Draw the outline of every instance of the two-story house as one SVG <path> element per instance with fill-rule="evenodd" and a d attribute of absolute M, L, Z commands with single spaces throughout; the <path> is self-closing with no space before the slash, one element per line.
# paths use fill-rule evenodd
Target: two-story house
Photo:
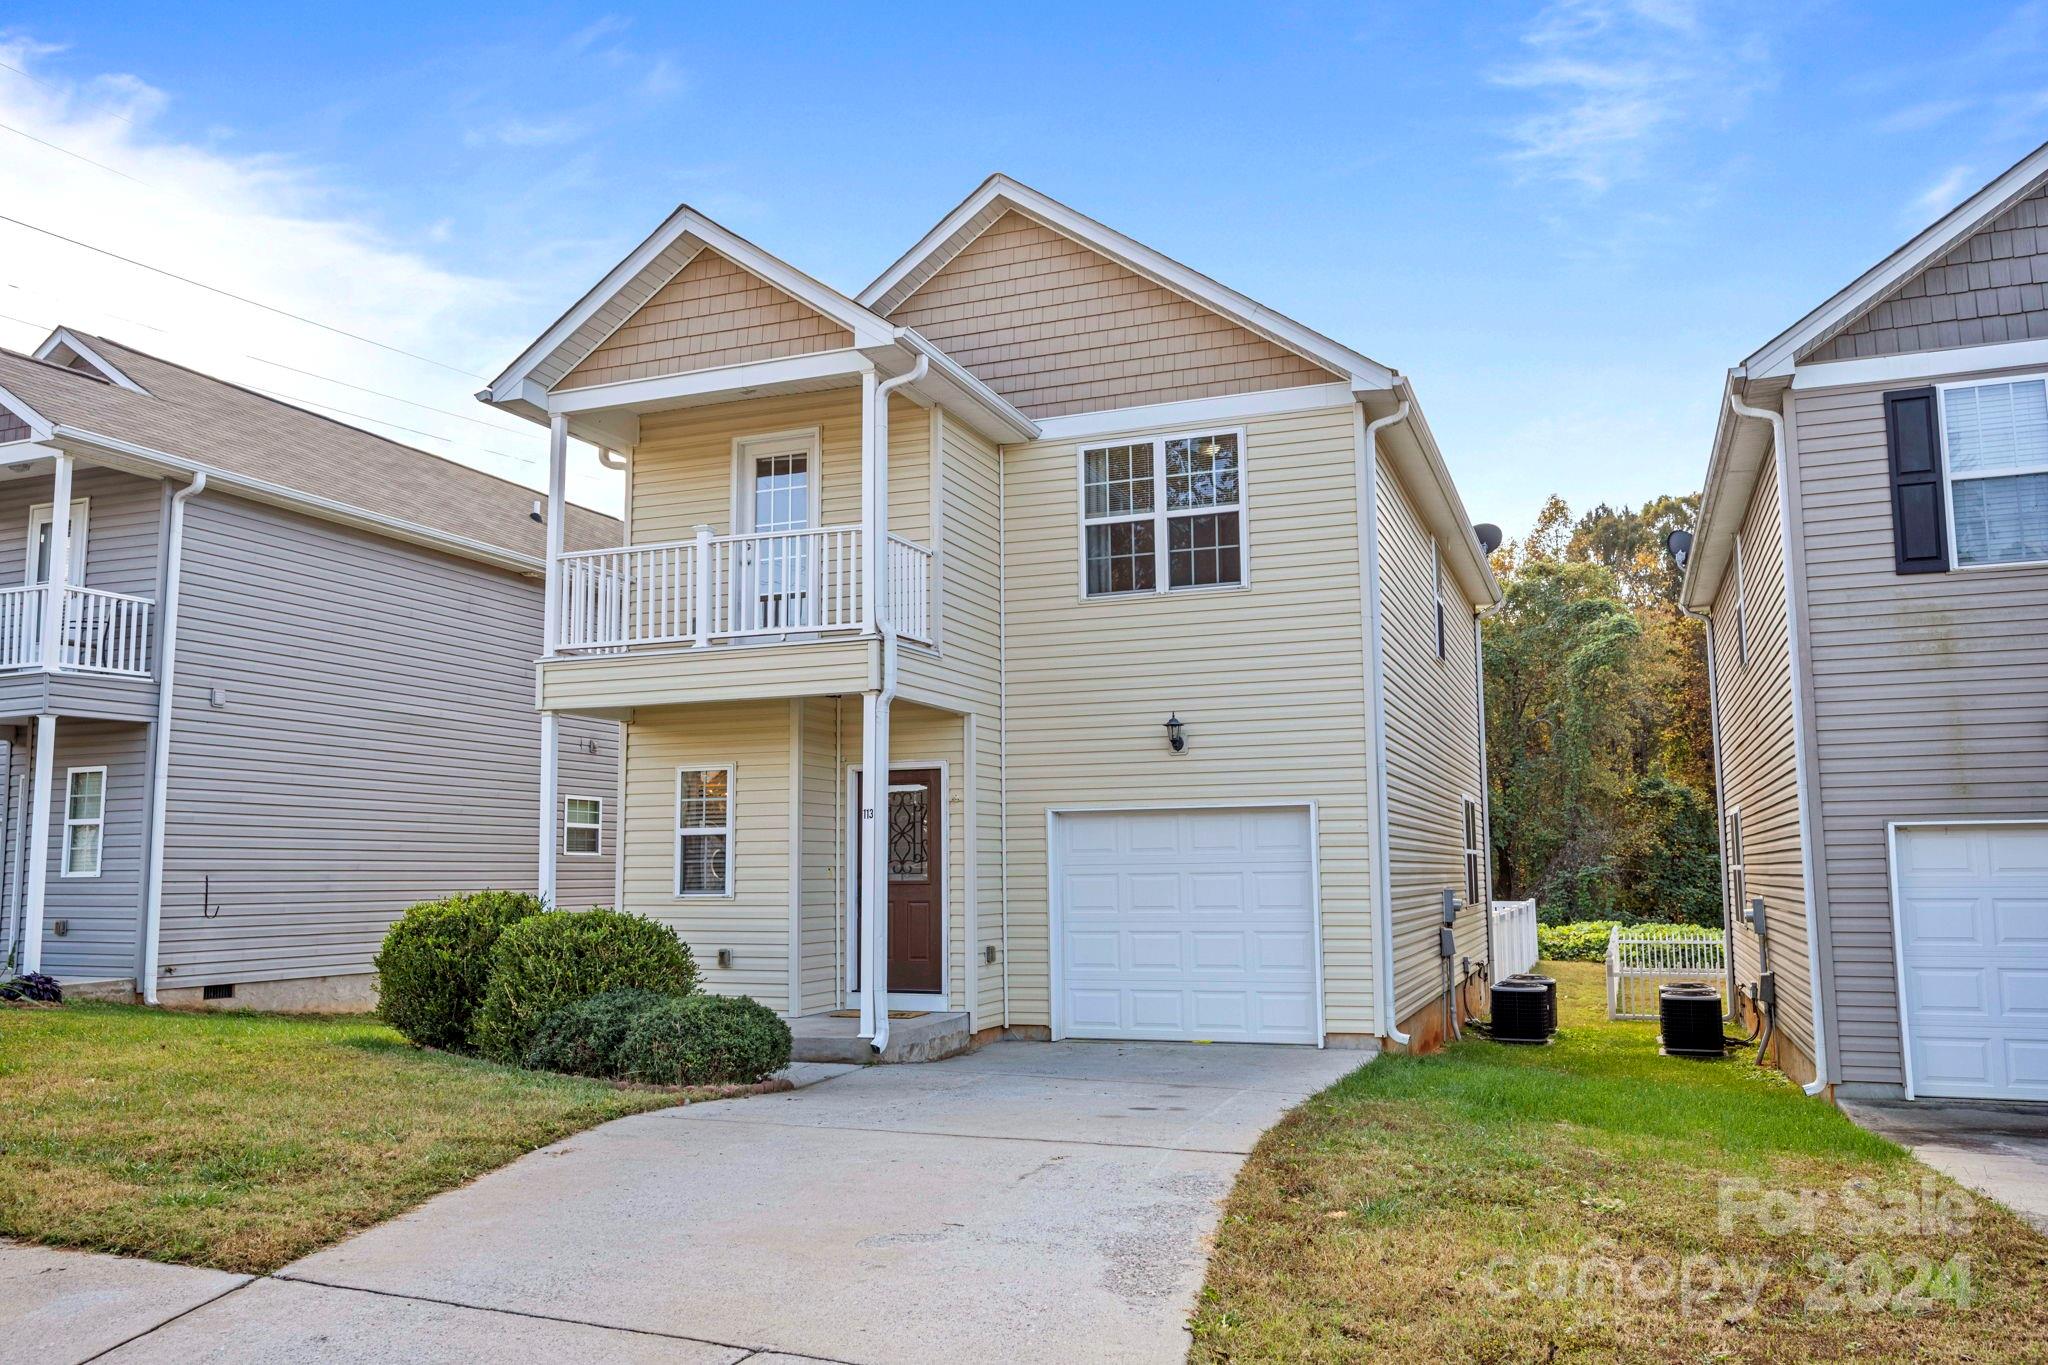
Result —
<path fill-rule="evenodd" d="M 557 508 L 569 435 L 597 444 L 629 480 L 623 546 L 582 552 L 551 544 L 549 618 L 537 683 L 544 716 L 615 719 L 625 724 L 622 906 L 669 922 L 693 947 L 711 989 L 747 993 L 807 1025 L 855 1010 L 844 1028 L 889 1057 L 892 1010 L 955 1022 L 956 1035 L 1371 1044 L 1440 1038 L 1452 986 L 1485 970 L 1485 813 L 1476 613 L 1498 599 L 1486 560 L 1406 379 L 1385 367 L 1006 177 L 985 182 L 855 298 L 820 283 L 687 207 L 680 208 L 528 348 L 480 398 L 550 426 Z M 1445 895 L 1471 904 L 1444 939 Z"/>
<path fill-rule="evenodd" d="M 1815 1094 L 2048 1100 L 2048 147 L 2040 148 L 1748 357 L 1727 378 L 1697 533 L 1686 557 L 1683 602 L 1708 617 L 1733 983 L 1749 1018 L 1768 1014 L 1777 1060 Z"/>
<path fill-rule="evenodd" d="M 536 886 L 542 756 L 525 653 L 541 647 L 543 536 L 532 491 L 95 336 L 60 328 L 30 356 L 0 351 L 0 953 L 0 971 L 44 971 L 83 991 L 171 1004 L 338 1009 L 374 1004 L 372 960 L 386 926 L 410 903 L 459 890 Z M 611 903 L 615 893 L 617 726 L 584 720 L 558 737 L 560 872 L 553 883 L 564 905 Z M 570 506 L 556 520 L 575 547 L 615 543 L 615 520 Z"/>

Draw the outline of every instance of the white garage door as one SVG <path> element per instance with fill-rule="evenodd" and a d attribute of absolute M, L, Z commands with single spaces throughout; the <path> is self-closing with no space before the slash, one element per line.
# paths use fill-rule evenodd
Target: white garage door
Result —
<path fill-rule="evenodd" d="M 1897 844 L 1898 903 L 1903 981 L 1915 1094 L 1937 1096 L 2048 1099 L 2048 824 L 1996 826 L 1947 826 L 1900 829 Z"/>
<path fill-rule="evenodd" d="M 1306 809 L 1278 808 L 1060 814 L 1053 819 L 1058 907 L 1061 1021 L 1066 1036 L 1088 1038 L 1317 1043 L 1313 852 Z"/>

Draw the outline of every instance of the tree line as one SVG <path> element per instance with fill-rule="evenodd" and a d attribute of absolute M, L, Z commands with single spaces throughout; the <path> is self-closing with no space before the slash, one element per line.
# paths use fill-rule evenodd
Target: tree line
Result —
<path fill-rule="evenodd" d="M 1501 899 L 1535 898 L 1545 922 L 1611 918 L 1718 925 L 1721 917 L 1714 772 L 1703 624 L 1678 608 L 1679 571 L 1663 546 L 1669 532 L 1693 527 L 1699 495 L 1654 498 L 1639 509 L 1601 505 L 1576 518 L 1558 496 L 1549 499 L 1526 538 L 1507 541 L 1492 555 L 1505 600 L 1483 623 L 1494 892 Z"/>

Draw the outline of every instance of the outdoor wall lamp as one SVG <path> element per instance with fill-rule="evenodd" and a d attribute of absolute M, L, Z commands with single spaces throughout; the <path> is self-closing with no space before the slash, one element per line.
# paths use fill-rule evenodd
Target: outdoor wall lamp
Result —
<path fill-rule="evenodd" d="M 1174 712 L 1164 724 L 1170 749 L 1175 753 L 1185 752 L 1186 740 L 1183 731 L 1183 723 Z"/>

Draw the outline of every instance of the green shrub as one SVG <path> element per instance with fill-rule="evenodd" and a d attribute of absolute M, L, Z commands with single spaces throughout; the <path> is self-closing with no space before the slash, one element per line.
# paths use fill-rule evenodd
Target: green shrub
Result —
<path fill-rule="evenodd" d="M 500 1062 L 519 1063 L 542 1022 L 564 1006 L 613 990 L 634 987 L 670 995 L 685 995 L 695 988 L 696 970 L 690 951 L 667 926 L 632 914 L 600 909 L 539 915 L 507 928 L 491 951 L 489 979 L 474 1024 L 474 1043 L 483 1055 Z"/>
<path fill-rule="evenodd" d="M 380 1015 L 416 1045 L 458 1050 L 469 1048 L 475 1013 L 485 993 L 492 948 L 507 926 L 541 913 L 545 907 L 538 897 L 528 893 L 486 890 L 413 905 L 387 932 L 374 964 L 379 975 Z"/>
<path fill-rule="evenodd" d="M 1687 939 L 1720 937 L 1720 930 L 1695 925 L 1634 923 L 1610 920 L 1596 920 L 1554 925 L 1540 923 L 1537 929 L 1539 958 L 1553 961 L 1604 961 L 1611 929 L 1621 927 L 1631 934 L 1655 938 Z"/>
<path fill-rule="evenodd" d="M 623 1076 L 638 1082 L 663 1085 L 752 1084 L 780 1070 L 789 1063 L 792 1042 L 790 1028 L 774 1012 L 750 998 L 702 995 L 661 1001 L 644 1009 L 628 1028 L 618 1055 Z"/>
<path fill-rule="evenodd" d="M 675 998 L 644 989 L 630 988 L 609 991 L 565 1006 L 547 1017 L 539 1026 L 522 1059 L 526 1068 L 615 1080 L 623 1075 L 618 1057 L 625 1035 L 640 1013 L 659 1002 Z"/>

